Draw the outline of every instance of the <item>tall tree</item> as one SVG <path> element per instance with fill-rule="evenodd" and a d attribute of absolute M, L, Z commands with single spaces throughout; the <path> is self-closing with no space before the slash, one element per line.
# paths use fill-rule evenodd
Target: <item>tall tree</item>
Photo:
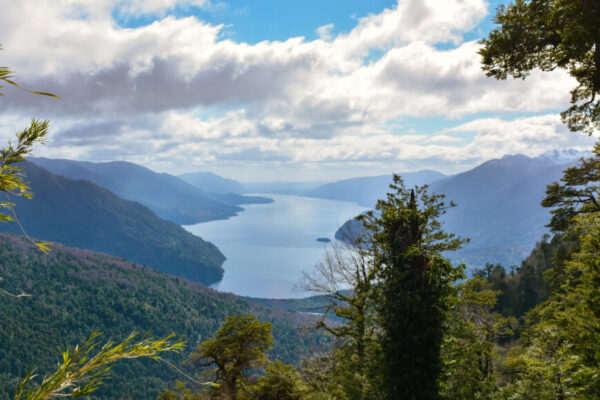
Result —
<path fill-rule="evenodd" d="M 505 79 L 509 76 L 525 79 L 530 71 L 537 68 L 543 71 L 551 71 L 557 68 L 567 70 L 579 83 L 571 92 L 571 107 L 561 113 L 563 120 L 572 131 L 582 131 L 589 134 L 600 128 L 600 46 L 600 3 L 596 0 L 516 0 L 512 5 L 499 7 L 494 20 L 500 26 L 492 31 L 487 39 L 482 40 L 483 47 L 480 51 L 484 71 L 490 76 L 500 79 Z"/>
<path fill-rule="evenodd" d="M 334 244 L 327 251 L 323 261 L 319 262 L 311 273 L 305 273 L 302 286 L 307 291 L 328 298 L 329 302 L 318 325 L 334 337 L 336 341 L 335 358 L 336 371 L 331 372 L 336 376 L 348 399 L 359 400 L 373 398 L 373 366 L 378 348 L 375 334 L 377 327 L 375 319 L 374 300 L 375 273 L 369 251 L 361 236 L 351 238 L 347 237 L 345 242 Z M 332 316 L 338 317 L 333 324 L 329 324 L 326 319 Z"/>
<path fill-rule="evenodd" d="M 264 366 L 267 362 L 266 351 L 270 349 L 273 341 L 271 331 L 271 324 L 267 322 L 262 322 L 251 315 L 244 316 L 229 316 L 224 323 L 213 336 L 198 346 L 197 351 L 190 356 L 192 365 L 198 368 L 214 367 L 208 372 L 213 373 L 216 390 L 214 394 L 221 399 L 238 400 L 239 392 L 247 382 L 247 375 L 250 369 Z"/>
<path fill-rule="evenodd" d="M 375 212 L 367 212 L 362 219 L 369 233 L 374 265 L 378 271 L 379 289 L 377 309 L 382 331 L 381 345 L 383 354 L 382 377 L 385 399 L 439 399 L 439 380 L 441 369 L 440 349 L 445 329 L 444 323 L 451 299 L 456 290 L 452 283 L 463 276 L 461 267 L 455 268 L 440 252 L 457 249 L 465 241 L 442 230 L 439 218 L 452 204 L 443 202 L 444 195 L 427 193 L 427 186 L 417 187 L 412 190 L 406 188 L 400 176 L 395 174 L 386 200 L 378 200 Z"/>

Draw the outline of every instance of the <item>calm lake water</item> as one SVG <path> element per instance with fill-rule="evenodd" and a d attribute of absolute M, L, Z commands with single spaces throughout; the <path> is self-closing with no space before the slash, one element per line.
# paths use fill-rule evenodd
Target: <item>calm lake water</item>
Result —
<path fill-rule="evenodd" d="M 227 258 L 223 266 L 225 272 L 223 280 L 213 285 L 215 289 L 240 295 L 267 298 L 279 298 L 306 297 L 307 293 L 299 292 L 294 289 L 303 271 L 311 271 L 317 261 L 322 260 L 327 243 L 317 242 L 317 238 L 324 237 L 334 240 L 335 231 L 348 219 L 360 214 L 366 209 L 353 203 L 288 195 L 278 195 L 266 194 L 262 195 L 275 200 L 270 204 L 244 205 L 245 211 L 230 219 L 185 226 L 187 230 L 215 244 Z"/>

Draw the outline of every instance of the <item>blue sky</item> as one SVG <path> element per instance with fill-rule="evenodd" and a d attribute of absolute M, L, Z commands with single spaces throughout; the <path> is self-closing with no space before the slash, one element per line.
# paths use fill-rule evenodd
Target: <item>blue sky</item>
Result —
<path fill-rule="evenodd" d="M 533 73 L 526 81 L 497 81 L 485 77 L 479 66 L 478 43 L 493 27 L 491 19 L 497 6 L 507 1 L 491 0 L 306 1 L 178 0 L 42 0 L 16 3 L 0 0 L 3 11 L 0 21 L 1 64 L 14 68 L 22 82 L 34 88 L 60 94 L 61 101 L 42 99 L 19 92 L 6 92 L 0 117 L 7 138 L 33 115 L 52 120 L 49 143 L 38 150 L 35 155 L 96 161 L 129 160 L 157 170 L 174 173 L 207 170 L 244 181 L 327 180 L 430 168 L 452 174 L 483 161 L 516 152 L 536 156 L 552 149 L 589 147 L 594 139 L 567 133 L 557 114 L 568 105 L 572 79 L 563 72 Z"/>
<path fill-rule="evenodd" d="M 333 33 L 342 33 L 350 31 L 356 24 L 357 18 L 381 12 L 384 8 L 390 8 L 395 5 L 395 1 L 381 0 L 359 1 L 355 0 L 341 1 L 329 1 L 305 0 L 301 2 L 285 1 L 268 1 L 264 0 L 252 1 L 235 0 L 231 1 L 217 1 L 205 6 L 180 6 L 166 12 L 165 14 L 181 17 L 193 15 L 199 19 L 216 25 L 225 24 L 223 36 L 232 40 L 253 44 L 263 41 L 284 41 L 290 37 L 303 36 L 310 40 L 317 38 L 316 28 L 332 23 L 334 24 Z M 115 11 L 114 16 L 116 21 L 122 26 L 134 28 L 160 20 L 163 16 L 147 15 L 138 17 L 124 16 Z"/>

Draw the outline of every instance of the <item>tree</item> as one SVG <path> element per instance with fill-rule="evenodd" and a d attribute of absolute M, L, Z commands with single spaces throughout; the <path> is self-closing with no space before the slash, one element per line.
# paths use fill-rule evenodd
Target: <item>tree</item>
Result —
<path fill-rule="evenodd" d="M 229 316 L 224 323 L 213 336 L 198 346 L 196 353 L 191 353 L 190 362 L 195 368 L 215 367 L 209 371 L 214 377 L 215 388 L 214 393 L 219 398 L 230 400 L 237 400 L 239 391 L 244 389 L 248 379 L 248 373 L 250 369 L 261 367 L 267 363 L 267 358 L 265 353 L 272 345 L 271 325 L 267 322 L 261 322 L 252 315 L 244 316 Z"/>
<path fill-rule="evenodd" d="M 505 79 L 509 76 L 525 79 L 530 71 L 537 68 L 543 71 L 551 71 L 557 68 L 567 70 L 571 76 L 577 80 L 578 84 L 571 92 L 571 107 L 561 113 L 562 118 L 572 131 L 582 131 L 590 135 L 600 127 L 600 63 L 600 2 L 593 0 L 516 0 L 514 4 L 499 7 L 494 21 L 501 26 L 492 31 L 487 39 L 482 40 L 483 47 L 479 52 L 482 57 L 483 69 L 487 75 L 500 79 Z"/>
<path fill-rule="evenodd" d="M 335 374 L 349 399 L 364 399 L 373 398 L 372 372 L 378 347 L 375 334 L 377 327 L 375 319 L 374 298 L 375 273 L 369 253 L 361 237 L 351 239 L 346 237 L 347 242 L 332 245 L 326 253 L 323 261 L 318 263 L 312 273 L 305 273 L 302 285 L 303 289 L 320 296 L 324 296 L 330 300 L 323 313 L 323 317 L 317 326 L 324 329 L 336 339 L 335 359 L 335 369 L 330 372 Z M 336 322 L 332 324 L 325 322 L 332 314 L 336 317 Z"/>
<path fill-rule="evenodd" d="M 301 379 L 299 374 L 292 366 L 286 365 L 277 360 L 274 363 L 270 362 L 267 366 L 265 375 L 259 378 L 257 383 L 252 389 L 251 398 L 261 400 L 301 400 L 307 398 L 308 389 Z"/>
<path fill-rule="evenodd" d="M 555 182 L 547 186 L 546 192 L 546 196 L 541 204 L 545 207 L 556 207 L 551 211 L 552 219 L 548 225 L 553 231 L 560 232 L 564 232 L 570 227 L 573 217 L 579 214 L 600 213 L 600 141 L 595 145 L 592 158 L 582 158 L 579 164 L 565 170 L 561 179 L 562 183 Z"/>
<path fill-rule="evenodd" d="M 600 397 L 600 352 L 598 347 L 600 333 L 600 214 L 583 214 L 575 217 L 569 233 L 580 238 L 580 245 L 573 250 L 566 261 L 561 286 L 554 290 L 549 300 L 537 306 L 527 315 L 528 325 L 523 334 L 523 342 L 509 359 L 507 363 L 512 369 L 514 379 L 503 391 L 512 398 L 551 399 L 596 399 Z"/>
<path fill-rule="evenodd" d="M 512 318 L 504 318 L 499 314 L 493 311 L 499 291 L 491 290 L 491 284 L 479 275 L 458 285 L 458 295 L 455 299 L 447 322 L 448 328 L 444 338 L 442 349 L 443 364 L 442 391 L 442 399 L 488 399 L 497 388 L 496 357 L 498 345 L 498 339 L 502 336 L 512 333 L 509 328 Z"/>
<path fill-rule="evenodd" d="M 455 288 L 452 284 L 462 276 L 463 266 L 456 268 L 439 253 L 459 248 L 464 240 L 442 231 L 439 218 L 453 203 L 445 204 L 443 195 L 428 194 L 426 185 L 408 191 L 399 175 L 394 175 L 387 199 L 378 201 L 375 212 L 368 212 L 361 218 L 369 233 L 373 262 L 378 272 L 378 293 L 377 311 L 382 332 L 381 343 L 383 358 L 381 371 L 386 399 L 435 399 L 439 397 L 439 381 L 441 370 L 440 350 L 445 330 L 445 320 Z"/>

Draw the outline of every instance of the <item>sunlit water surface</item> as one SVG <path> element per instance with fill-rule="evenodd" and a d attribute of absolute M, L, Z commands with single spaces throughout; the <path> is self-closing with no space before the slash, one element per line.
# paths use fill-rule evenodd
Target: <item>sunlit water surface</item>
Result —
<path fill-rule="evenodd" d="M 347 220 L 366 210 L 353 203 L 288 195 L 275 195 L 269 194 L 264 196 L 274 199 L 274 203 L 268 204 L 244 205 L 245 210 L 233 218 L 186 226 L 183 228 L 215 244 L 227 258 L 223 266 L 225 272 L 223 280 L 213 285 L 215 289 L 240 295 L 267 298 L 281 298 L 304 297 L 309 294 L 295 289 L 303 271 L 311 271 L 317 261 L 322 260 L 327 243 L 317 242 L 317 238 L 325 237 L 334 241 L 335 230 Z"/>

